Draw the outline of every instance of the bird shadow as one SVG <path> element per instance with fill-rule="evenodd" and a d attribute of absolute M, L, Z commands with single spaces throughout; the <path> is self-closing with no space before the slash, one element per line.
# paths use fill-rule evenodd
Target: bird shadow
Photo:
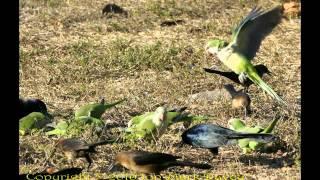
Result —
<path fill-rule="evenodd" d="M 163 27 L 168 26 L 173 26 L 181 24 L 184 24 L 185 22 L 186 21 L 182 20 L 178 19 L 180 20 L 168 20 L 164 21 L 159 25 Z"/>
<path fill-rule="evenodd" d="M 269 168 L 275 169 L 280 168 L 287 166 L 290 166 L 294 164 L 294 158 L 289 156 L 273 157 L 268 156 L 264 155 L 256 156 L 258 155 L 242 155 L 239 157 L 239 161 L 245 165 L 247 166 L 252 165 L 265 165 Z"/>

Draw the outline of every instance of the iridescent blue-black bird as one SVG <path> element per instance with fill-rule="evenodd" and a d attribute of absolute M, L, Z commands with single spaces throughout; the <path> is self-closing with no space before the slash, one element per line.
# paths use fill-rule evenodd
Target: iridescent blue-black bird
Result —
<path fill-rule="evenodd" d="M 47 111 L 47 108 L 44 102 L 39 99 L 27 99 L 19 98 L 18 115 L 18 119 L 20 119 L 25 116 L 33 112 L 40 112 L 44 114 L 45 115 L 49 115 Z"/>
<path fill-rule="evenodd" d="M 191 145 L 197 147 L 209 149 L 214 155 L 218 155 L 218 147 L 226 145 L 233 145 L 237 144 L 239 139 L 245 139 L 247 138 L 259 142 L 267 143 L 274 141 L 278 138 L 272 134 L 252 133 L 243 133 L 237 132 L 233 130 L 216 125 L 212 124 L 198 124 L 187 130 L 182 134 L 182 139 L 183 143 Z"/>

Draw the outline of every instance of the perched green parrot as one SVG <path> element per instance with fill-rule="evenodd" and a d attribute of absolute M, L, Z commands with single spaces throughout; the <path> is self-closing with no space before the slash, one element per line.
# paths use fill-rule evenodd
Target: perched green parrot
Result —
<path fill-rule="evenodd" d="M 78 118 L 82 116 L 86 116 L 95 118 L 100 119 L 103 113 L 108 109 L 115 106 L 116 105 L 126 100 L 127 99 L 123 99 L 114 103 L 109 104 L 105 104 L 104 99 L 101 99 L 103 100 L 99 103 L 96 103 L 85 105 L 79 108 L 75 113 L 75 118 Z"/>
<path fill-rule="evenodd" d="M 244 122 L 239 119 L 235 118 L 231 119 L 230 119 L 228 123 L 230 128 L 238 132 L 253 133 L 271 133 L 274 128 L 276 124 L 279 119 L 276 119 L 271 122 L 266 128 L 262 128 L 261 126 L 249 127 L 246 126 Z M 264 143 L 262 143 L 254 141 L 247 139 L 242 139 L 237 141 L 239 145 L 241 149 L 242 148 L 244 153 L 248 153 L 252 151 L 254 151 L 258 149 L 264 145 Z"/>
<path fill-rule="evenodd" d="M 285 105 L 288 105 L 284 100 L 277 95 L 277 93 L 262 80 L 257 71 L 251 62 L 259 48 L 262 41 L 281 21 L 283 10 L 282 6 L 278 6 L 266 12 L 262 11 L 261 8 L 253 8 L 251 12 L 245 17 L 233 31 L 232 38 L 231 42 L 227 46 L 227 43 L 223 41 L 219 40 L 209 40 L 206 46 L 206 51 L 211 54 L 217 57 L 225 65 L 234 72 L 239 75 L 238 77 L 240 82 L 243 84 L 246 80 L 247 77 L 266 92 L 273 98 L 274 98 L 279 102 Z"/>
<path fill-rule="evenodd" d="M 25 116 L 19 120 L 19 132 L 21 135 L 25 135 L 25 134 L 30 132 L 33 129 L 40 129 L 46 127 L 44 126 L 51 122 L 50 118 L 49 118 L 42 113 L 40 112 L 33 112 Z"/>

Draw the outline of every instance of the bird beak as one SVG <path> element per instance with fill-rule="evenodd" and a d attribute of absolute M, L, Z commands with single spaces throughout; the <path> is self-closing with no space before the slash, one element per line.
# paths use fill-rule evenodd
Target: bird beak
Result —
<path fill-rule="evenodd" d="M 164 115 L 161 115 L 160 120 L 163 121 L 164 121 Z"/>
<path fill-rule="evenodd" d="M 165 114 L 161 114 L 160 116 L 160 120 L 163 121 L 165 120 Z"/>

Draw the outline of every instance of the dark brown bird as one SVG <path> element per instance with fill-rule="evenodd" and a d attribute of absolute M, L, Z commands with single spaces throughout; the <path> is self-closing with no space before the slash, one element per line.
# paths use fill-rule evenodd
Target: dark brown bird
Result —
<path fill-rule="evenodd" d="M 114 140 L 107 140 L 101 141 L 94 143 L 88 144 L 85 142 L 81 140 L 74 138 L 70 138 L 68 139 L 63 139 L 58 141 L 57 146 L 60 150 L 62 150 L 67 158 L 69 163 L 73 165 L 73 160 L 79 158 L 85 158 L 86 160 L 89 164 L 87 168 L 88 168 L 88 170 L 92 163 L 92 159 L 91 159 L 89 154 L 92 153 L 96 153 L 95 147 L 98 146 L 103 145 L 114 142 Z"/>
<path fill-rule="evenodd" d="M 47 108 L 44 102 L 39 99 L 29 99 L 19 98 L 19 103 L 18 110 L 19 108 L 18 114 L 18 118 L 20 119 L 25 116 L 33 112 L 40 112 L 46 115 L 50 116 L 47 110 Z"/>
<path fill-rule="evenodd" d="M 251 100 L 248 94 L 244 92 L 240 91 L 236 91 L 234 87 L 230 84 L 226 84 L 228 85 L 224 85 L 224 88 L 228 91 L 231 96 L 232 100 L 232 108 L 235 109 L 244 109 L 245 119 L 248 113 L 249 115 L 251 112 L 250 106 L 251 102 Z"/>
<path fill-rule="evenodd" d="M 121 152 L 117 154 L 115 158 L 115 163 L 108 169 L 110 170 L 116 165 L 120 165 L 130 170 L 141 173 L 149 174 L 153 174 L 160 175 L 160 172 L 170 167 L 177 166 L 188 166 L 197 168 L 202 169 L 210 169 L 211 167 L 210 165 L 206 164 L 200 164 L 184 161 L 178 161 L 181 157 L 163 153 L 152 152 L 140 151 L 127 151 L 125 152 Z"/>
<path fill-rule="evenodd" d="M 244 88 L 244 90 L 246 93 L 250 85 L 254 84 L 253 83 L 249 78 L 246 78 L 244 82 L 242 84 L 239 79 L 239 75 L 231 71 L 232 72 L 225 72 L 212 69 L 207 68 L 203 68 L 205 72 L 217 74 L 225 77 L 229 79 L 238 84 L 242 85 Z M 271 75 L 271 73 L 265 65 L 260 64 L 253 67 L 257 68 L 256 69 L 259 76 L 261 77 L 265 74 Z"/>
<path fill-rule="evenodd" d="M 102 11 L 103 16 L 104 14 L 107 15 L 109 13 L 124 14 L 126 18 L 128 16 L 128 12 L 124 10 L 124 9 L 119 6 L 115 4 L 111 4 L 113 3 L 109 4 L 105 5 L 105 6 Z"/>

